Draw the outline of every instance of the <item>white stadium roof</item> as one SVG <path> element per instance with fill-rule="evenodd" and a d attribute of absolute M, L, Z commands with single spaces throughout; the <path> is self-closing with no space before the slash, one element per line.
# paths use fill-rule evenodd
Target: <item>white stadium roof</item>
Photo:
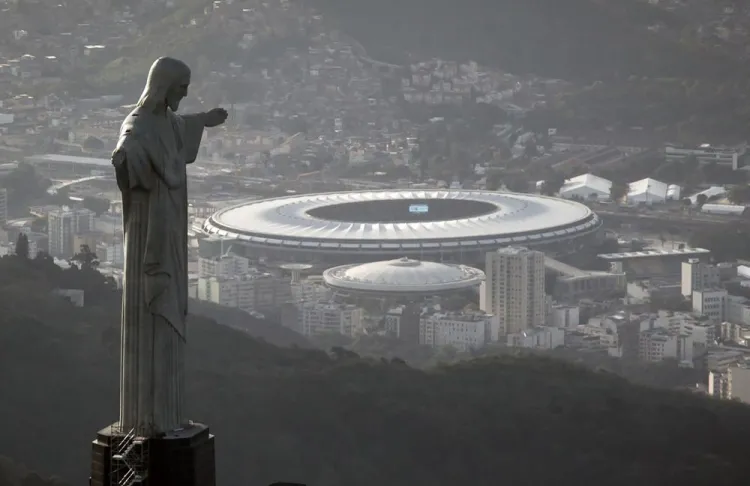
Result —
<path fill-rule="evenodd" d="M 518 244 L 532 244 L 578 236 L 592 232 L 602 226 L 599 218 L 587 206 L 571 201 L 535 195 L 484 191 L 450 190 L 378 190 L 365 192 L 345 192 L 299 195 L 248 202 L 221 210 L 206 220 L 203 227 L 208 233 L 236 239 L 261 246 L 357 250 L 389 249 L 395 250 L 409 250 L 472 247 Z M 393 200 L 416 201 L 429 205 L 431 200 L 473 201 L 491 204 L 495 209 L 486 214 L 443 220 L 362 222 L 333 220 L 312 216 L 309 211 L 326 206 Z"/>
<path fill-rule="evenodd" d="M 349 291 L 384 294 L 427 293 L 439 293 L 477 286 L 486 278 L 483 271 L 468 266 L 421 261 L 405 258 L 401 259 L 363 264 L 355 264 L 339 266 L 326 270 L 323 274 L 324 281 L 330 287 Z"/>
<path fill-rule="evenodd" d="M 99 158 L 76 156 L 57 154 L 46 154 L 44 155 L 36 155 L 28 157 L 25 160 L 30 163 L 59 164 L 69 164 L 90 166 L 103 167 L 111 167 L 111 160 L 107 158 Z"/>

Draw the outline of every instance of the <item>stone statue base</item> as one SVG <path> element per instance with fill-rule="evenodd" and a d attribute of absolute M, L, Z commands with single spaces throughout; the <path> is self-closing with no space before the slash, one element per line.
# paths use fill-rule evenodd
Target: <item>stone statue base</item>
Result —
<path fill-rule="evenodd" d="M 209 431 L 208 427 L 202 424 L 192 423 L 184 428 L 175 430 L 160 437 L 141 438 L 119 431 L 116 423 L 98 432 L 92 446 L 92 454 L 90 486 L 136 485 L 143 486 L 215 486 L 215 466 L 214 437 Z"/>

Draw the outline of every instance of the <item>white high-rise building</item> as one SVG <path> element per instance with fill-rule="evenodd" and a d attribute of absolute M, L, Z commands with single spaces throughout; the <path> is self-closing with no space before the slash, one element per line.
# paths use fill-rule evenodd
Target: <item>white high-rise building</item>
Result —
<path fill-rule="evenodd" d="M 497 319 L 500 335 L 514 334 L 530 328 L 544 325 L 546 317 L 545 292 L 545 272 L 544 253 L 520 247 L 508 247 L 486 254 L 485 279 L 480 291 L 480 308 Z"/>
<path fill-rule="evenodd" d="M 74 255 L 79 249 L 73 247 L 74 236 L 77 235 L 90 232 L 94 229 L 94 219 L 95 213 L 87 209 L 72 209 L 65 207 L 48 213 L 48 252 L 52 257 L 68 258 Z"/>
<path fill-rule="evenodd" d="M 6 224 L 8 220 L 8 196 L 7 189 L 3 188 L 0 188 L 0 227 Z"/>
<path fill-rule="evenodd" d="M 719 268 L 714 265 L 702 262 L 698 259 L 691 259 L 682 263 L 681 270 L 681 291 L 683 296 L 688 297 L 692 296 L 693 292 L 718 287 L 720 282 L 720 275 Z"/>

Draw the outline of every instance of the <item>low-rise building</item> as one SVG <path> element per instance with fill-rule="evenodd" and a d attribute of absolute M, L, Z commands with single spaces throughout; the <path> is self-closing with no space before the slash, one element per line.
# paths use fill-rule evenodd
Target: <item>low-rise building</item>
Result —
<path fill-rule="evenodd" d="M 490 342 L 497 340 L 499 327 L 496 320 L 493 320 L 491 315 L 481 312 L 461 312 L 459 313 L 437 313 L 423 315 L 420 320 L 419 335 L 419 343 L 433 347 L 452 346 L 459 350 L 477 349 Z"/>
<path fill-rule="evenodd" d="M 676 331 L 664 328 L 655 328 L 640 332 L 639 340 L 639 357 L 642 361 L 651 362 L 658 362 L 667 359 L 673 359 L 678 361 L 681 365 L 691 367 L 693 366 L 693 340 L 692 336 Z"/>
<path fill-rule="evenodd" d="M 328 301 L 306 302 L 298 305 L 299 327 L 303 335 L 308 336 L 335 334 L 353 337 L 363 333 L 363 310 L 357 306 L 344 304 L 340 304 Z"/>
<path fill-rule="evenodd" d="M 692 303 L 693 312 L 706 317 L 716 322 L 721 322 L 726 320 L 729 297 L 728 292 L 724 289 L 713 288 L 693 292 Z"/>
<path fill-rule="evenodd" d="M 535 349 L 542 349 L 551 350 L 565 345 L 565 331 L 557 327 L 544 327 L 544 326 L 526 330 L 522 332 L 508 335 L 507 338 L 507 345 L 511 347 L 517 347 Z"/>
<path fill-rule="evenodd" d="M 197 287 L 197 299 L 213 302 L 225 306 L 238 308 L 247 312 L 253 311 L 262 313 L 276 310 L 286 303 L 291 302 L 292 298 L 289 279 L 278 277 L 268 273 L 256 272 L 251 272 L 245 275 L 229 278 L 207 277 L 199 277 Z"/>

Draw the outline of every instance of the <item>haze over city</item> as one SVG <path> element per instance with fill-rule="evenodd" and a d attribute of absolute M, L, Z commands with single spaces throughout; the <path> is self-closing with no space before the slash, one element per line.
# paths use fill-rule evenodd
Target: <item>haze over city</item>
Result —
<path fill-rule="evenodd" d="M 747 485 L 745 442 L 750 435 L 750 169 L 746 130 L 750 123 L 750 6 L 738 1 L 658 0 L 378 0 L 0 0 L 0 486 L 234 486 L 282 484 L 332 486 L 634 484 L 696 486 Z"/>

